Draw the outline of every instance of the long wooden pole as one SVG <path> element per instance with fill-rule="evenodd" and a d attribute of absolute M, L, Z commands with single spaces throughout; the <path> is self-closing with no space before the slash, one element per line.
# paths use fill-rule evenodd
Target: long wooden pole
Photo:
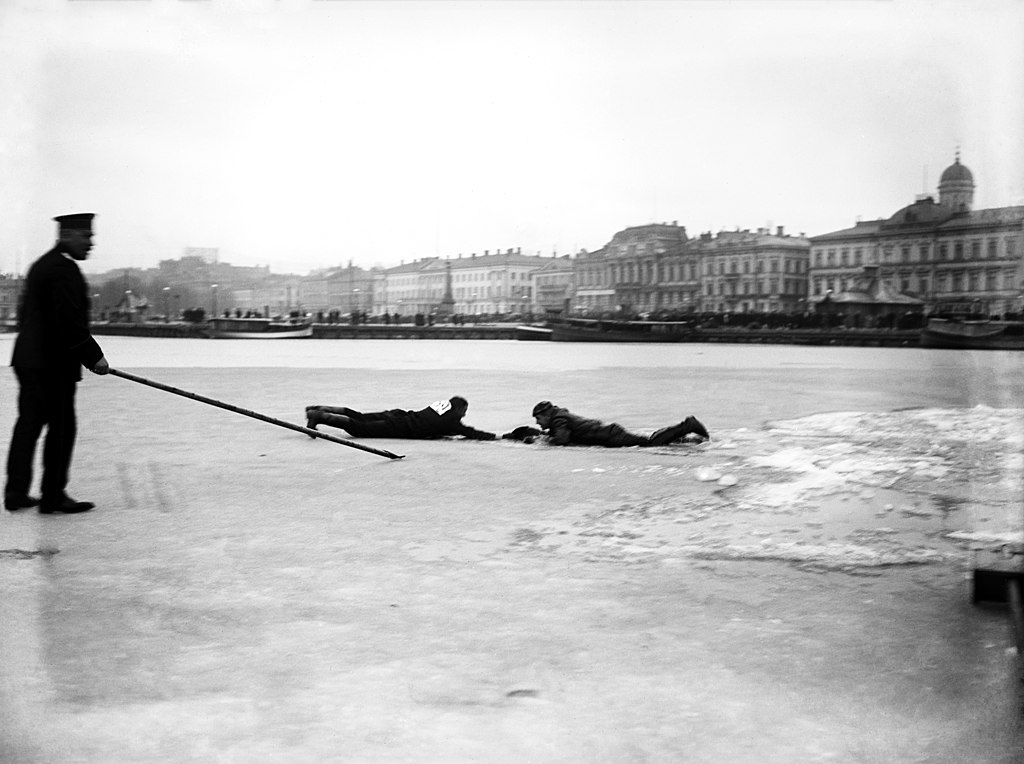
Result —
<path fill-rule="evenodd" d="M 204 403 L 302 433 L 311 437 L 323 439 L 346 446 L 396 460 L 404 458 L 404 455 L 398 455 L 385 450 L 376 449 L 350 440 L 341 438 L 309 428 L 274 418 L 240 407 L 157 382 L 138 376 L 111 368 L 108 372 L 115 376 Z"/>

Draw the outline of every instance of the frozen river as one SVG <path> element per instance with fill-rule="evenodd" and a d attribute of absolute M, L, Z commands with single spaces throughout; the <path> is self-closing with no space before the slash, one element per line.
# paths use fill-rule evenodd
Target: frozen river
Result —
<path fill-rule="evenodd" d="M 375 387 L 370 399 L 351 403 L 358 408 L 416 405 L 420 399 L 449 393 L 425 384 L 431 380 L 460 380 L 468 386 L 497 374 L 511 386 L 520 375 L 534 388 L 527 398 L 570 396 L 572 405 L 603 416 L 643 420 L 646 411 L 656 415 L 650 425 L 675 417 L 676 406 L 689 407 L 714 420 L 724 416 L 730 424 L 737 415 L 747 425 L 794 412 L 817 413 L 853 404 L 871 411 L 916 406 L 1019 408 L 1024 402 L 1024 354 L 1007 352 L 970 352 L 899 348 L 820 347 L 707 344 L 590 344 L 469 340 L 422 340 L 224 341 L 104 337 L 100 339 L 112 365 L 126 370 L 150 368 L 189 369 L 291 369 L 299 380 L 303 370 L 338 370 L 338 380 L 400 380 L 410 373 L 421 383 L 411 400 L 397 400 L 387 386 Z M 8 358 L 13 335 L 0 335 L 0 358 Z M 479 409 L 487 409 L 503 400 L 471 400 Z M 363 395 L 338 391 L 339 396 Z"/>
<path fill-rule="evenodd" d="M 459 393 L 471 401 L 466 423 L 500 433 L 531 421 L 530 409 L 540 398 L 644 432 L 696 414 L 713 433 L 710 444 L 645 449 L 558 448 L 514 443 L 367 441 L 407 455 L 395 463 L 112 377 L 87 375 L 79 389 L 79 444 L 72 479 L 72 495 L 99 503 L 93 514 L 64 518 L 4 513 L 0 535 L 0 761 L 363 761 L 1012 762 L 1024 741 L 1013 680 L 1014 650 L 1005 614 L 969 604 L 971 551 L 1023 539 L 1024 354 L 895 349 L 720 345 L 586 345 L 492 341 L 216 341 L 100 337 L 112 367 L 301 425 L 305 404 L 325 403 L 365 409 L 417 407 Z M 0 375 L 0 433 L 11 431 L 15 386 L 10 372 Z M 0 335 L 0 358 L 8 355 L 11 337 Z"/>

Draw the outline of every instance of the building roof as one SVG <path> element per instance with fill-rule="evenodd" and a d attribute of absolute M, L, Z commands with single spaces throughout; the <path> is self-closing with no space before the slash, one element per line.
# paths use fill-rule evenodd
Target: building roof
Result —
<path fill-rule="evenodd" d="M 880 229 L 885 230 L 911 228 L 933 228 L 943 223 L 958 214 L 964 214 L 944 204 L 936 203 L 933 197 L 927 196 L 918 199 L 912 204 L 902 208 L 880 224 Z"/>
<path fill-rule="evenodd" d="M 443 263 L 450 263 L 453 270 L 483 267 L 491 267 L 511 265 L 532 267 L 536 268 L 551 260 L 551 258 L 537 255 L 526 255 L 514 252 L 507 252 L 446 259 Z"/>
<path fill-rule="evenodd" d="M 691 240 L 686 247 L 701 250 L 727 249 L 731 251 L 741 247 L 787 247 L 804 250 L 808 245 L 808 238 L 801 236 L 797 236 L 773 234 L 767 228 L 756 231 L 745 230 L 739 231 L 721 231 L 713 237 L 705 236 Z"/>
<path fill-rule="evenodd" d="M 556 258 L 544 258 L 544 262 L 538 267 L 538 273 L 557 272 L 572 272 L 574 268 L 573 260 L 567 255 Z"/>
<path fill-rule="evenodd" d="M 386 273 L 390 274 L 413 273 L 423 270 L 439 260 L 439 258 L 433 257 L 429 257 L 402 264 L 385 269 Z"/>
<path fill-rule="evenodd" d="M 886 234 L 920 231 L 937 232 L 969 226 L 989 227 L 1001 225 L 1024 225 L 1024 206 L 1012 206 L 960 212 L 952 210 L 947 206 L 936 203 L 929 197 L 901 209 L 890 218 L 859 222 L 853 227 L 811 237 L 811 243 L 816 244 L 861 238 L 871 238 Z"/>
<path fill-rule="evenodd" d="M 983 226 L 1014 225 L 1024 224 L 1024 205 L 975 210 L 961 214 L 941 224 L 939 228 L 949 228 L 974 225 Z"/>
<path fill-rule="evenodd" d="M 860 221 L 856 223 L 854 227 L 831 232 L 812 237 L 810 239 L 812 245 L 825 242 L 832 240 L 845 240 L 853 238 L 869 238 L 877 235 L 884 220 L 882 219 L 867 221 Z"/>
<path fill-rule="evenodd" d="M 901 293 L 889 284 L 877 277 L 877 266 L 866 266 L 851 288 L 835 295 L 828 294 L 811 298 L 811 302 L 821 303 L 830 301 L 837 304 L 856 305 L 905 306 L 904 307 L 923 305 L 923 300 Z"/>
<path fill-rule="evenodd" d="M 687 240 L 686 228 L 675 223 L 652 223 L 636 226 L 628 227 L 615 233 L 612 238 L 612 243 L 622 243 L 639 240 L 644 240 L 652 237 L 665 237 L 680 240 Z"/>

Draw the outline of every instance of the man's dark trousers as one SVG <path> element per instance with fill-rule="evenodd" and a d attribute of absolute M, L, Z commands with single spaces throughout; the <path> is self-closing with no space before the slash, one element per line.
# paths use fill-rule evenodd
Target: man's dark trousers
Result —
<path fill-rule="evenodd" d="M 15 373 L 19 382 L 18 417 L 13 433 L 8 456 L 5 495 L 12 496 L 28 495 L 32 480 L 33 461 L 36 445 L 44 425 L 48 428 L 43 453 L 43 473 L 41 490 L 43 503 L 58 503 L 64 500 L 76 435 L 75 397 L 77 380 L 73 375 L 55 373 L 52 369 L 15 367 Z"/>

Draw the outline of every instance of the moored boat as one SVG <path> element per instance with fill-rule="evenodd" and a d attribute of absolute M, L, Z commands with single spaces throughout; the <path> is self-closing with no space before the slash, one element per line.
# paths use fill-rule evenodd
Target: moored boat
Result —
<path fill-rule="evenodd" d="M 224 318 L 214 318 L 209 321 L 207 333 L 211 338 L 226 339 L 285 339 L 306 338 L 312 336 L 312 321 L 307 318 Z"/>
<path fill-rule="evenodd" d="M 932 317 L 921 331 L 920 347 L 930 348 L 961 349 L 1014 350 L 1024 350 L 1024 321 L 985 319 L 963 319 L 947 317 Z"/>
<path fill-rule="evenodd" d="M 667 322 L 591 319 L 571 318 L 551 325 L 553 341 L 570 342 L 618 342 L 622 343 L 639 342 L 681 342 L 693 339 L 694 331 L 692 325 L 686 322 Z"/>
<path fill-rule="evenodd" d="M 552 339 L 552 329 L 549 327 L 526 325 L 520 325 L 516 327 L 516 339 L 522 341 L 548 341 Z"/>

